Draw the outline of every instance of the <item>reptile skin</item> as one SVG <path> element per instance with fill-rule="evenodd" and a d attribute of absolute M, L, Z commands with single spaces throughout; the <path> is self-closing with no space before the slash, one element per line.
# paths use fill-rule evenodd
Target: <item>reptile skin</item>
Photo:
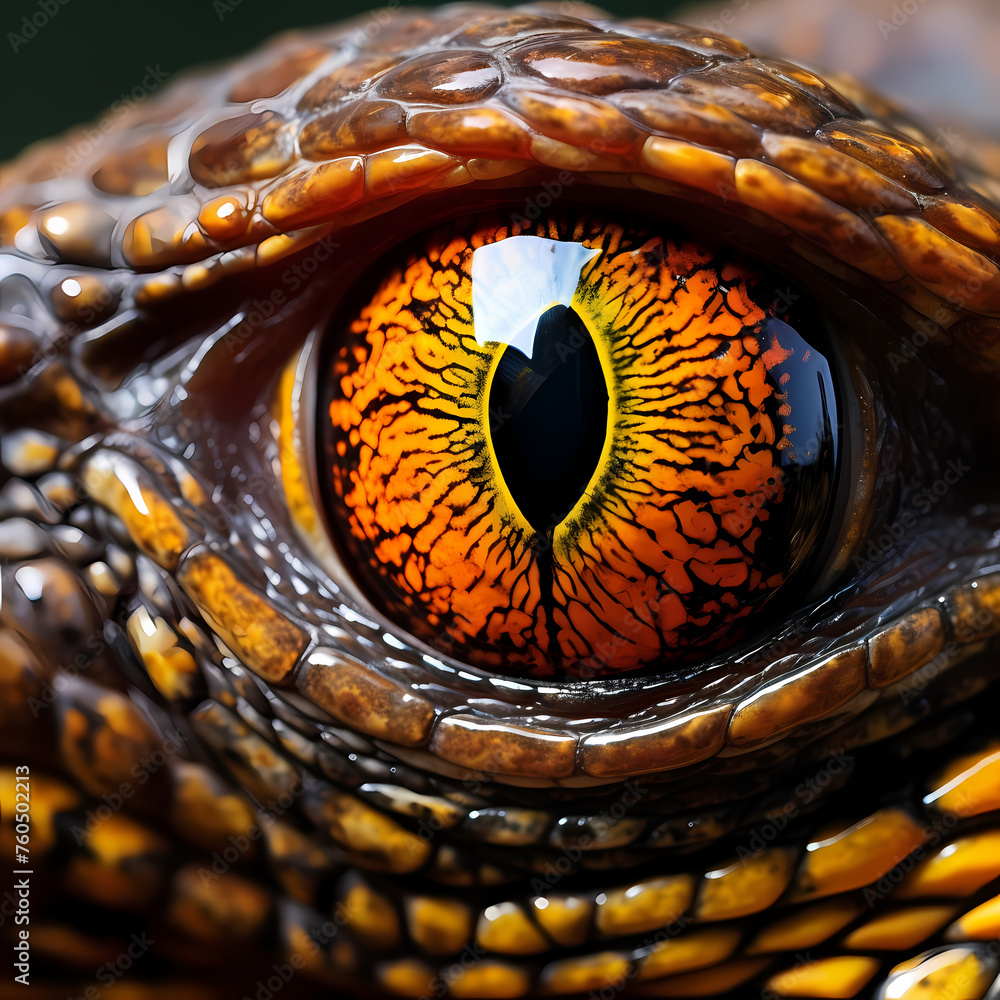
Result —
<path fill-rule="evenodd" d="M 993 469 L 1000 334 L 1000 181 L 975 162 L 955 162 L 922 128 L 860 85 L 758 57 L 723 35 L 573 6 L 572 17 L 538 8 L 445 7 L 424 13 L 392 7 L 381 18 L 280 39 L 244 60 L 173 85 L 128 112 L 27 152 L 0 174 L 0 416 L 2 423 L 0 666 L 0 872 L 15 855 L 15 768 L 30 768 L 30 997 L 134 998 L 676 996 L 983 998 L 1000 972 L 1000 733 L 993 638 L 1000 633 L 1000 513 Z M 898 450 L 896 472 L 876 475 L 847 518 L 859 560 L 837 592 L 811 596 L 753 640 L 689 673 L 605 681 L 511 682 L 429 651 L 370 608 L 327 539 L 310 464 L 308 353 L 345 289 L 386 248 L 462 212 L 544 210 L 548 203 L 602 203 L 714 227 L 782 266 L 820 300 L 836 300 L 861 331 L 862 352 L 898 355 L 905 428 L 894 445 L 878 405 L 861 464 Z M 19 938 L 14 875 L 1 888 L 5 955 Z M 0 997 L 22 995 L 5 966 Z"/>

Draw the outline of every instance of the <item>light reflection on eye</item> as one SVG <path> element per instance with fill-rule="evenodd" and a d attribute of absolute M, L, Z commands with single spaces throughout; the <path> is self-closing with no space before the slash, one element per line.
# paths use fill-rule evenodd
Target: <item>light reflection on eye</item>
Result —
<path fill-rule="evenodd" d="M 370 300 L 332 332 L 321 392 L 319 463 L 340 545 L 371 600 L 415 635 L 484 668 L 518 674 L 585 677 L 639 669 L 718 651 L 745 635 L 752 616 L 810 569 L 837 489 L 838 392 L 822 332 L 804 296 L 781 296 L 785 278 L 736 254 L 632 219 L 569 210 L 533 224 L 511 225 L 503 217 L 459 220 L 431 234 L 381 270 Z"/>
<path fill-rule="evenodd" d="M 572 242 L 565 242 L 526 235 L 481 245 L 473 251 L 471 260 L 472 308 L 476 341 L 481 345 L 496 343 L 515 347 L 530 359 L 533 355 L 535 335 L 541 317 L 555 306 L 570 307 L 585 265 L 600 255 L 600 251 Z"/>

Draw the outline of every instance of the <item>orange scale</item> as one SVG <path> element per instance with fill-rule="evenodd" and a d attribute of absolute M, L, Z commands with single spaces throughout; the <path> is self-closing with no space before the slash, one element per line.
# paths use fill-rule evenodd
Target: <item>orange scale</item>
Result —
<path fill-rule="evenodd" d="M 375 516 L 374 523 L 378 530 L 380 535 L 388 535 L 378 544 L 377 553 L 381 555 L 383 551 L 387 552 L 404 551 L 410 545 L 409 536 L 399 534 L 403 527 L 403 522 L 395 505 L 389 505 L 377 502 L 374 510 Z M 395 564 L 399 565 L 399 559 L 391 559 Z"/>
<path fill-rule="evenodd" d="M 689 594 L 694 590 L 694 585 L 689 576 L 684 563 L 679 560 L 672 559 L 663 565 L 661 572 L 661 578 L 669 589 L 677 594 Z"/>
<path fill-rule="evenodd" d="M 761 494 L 755 492 L 747 496 L 739 497 L 731 493 L 715 499 L 709 502 L 713 513 L 719 518 L 725 532 L 731 534 L 738 532 L 740 536 L 748 529 L 749 523 L 757 519 L 765 499 Z"/>
<path fill-rule="evenodd" d="M 460 255 L 467 253 L 470 249 L 469 242 L 463 238 L 457 237 L 442 248 L 437 258 L 441 262 L 446 264 L 459 261 Z"/>
<path fill-rule="evenodd" d="M 462 532 L 453 529 L 445 532 L 440 538 L 429 554 L 432 566 L 446 572 L 463 560 L 468 547 L 468 541 Z"/>
<path fill-rule="evenodd" d="M 747 314 L 743 316 L 735 315 L 721 308 L 720 302 L 720 309 L 715 314 L 712 321 L 712 331 L 721 337 L 734 339 L 738 338 L 747 324 L 763 320 L 764 316 L 759 311 Z"/>
<path fill-rule="evenodd" d="M 721 525 L 726 534 L 734 538 L 743 538 L 749 531 L 753 524 L 753 518 L 730 513 L 721 515 L 720 519 Z"/>
<path fill-rule="evenodd" d="M 449 293 L 460 283 L 461 279 L 457 271 L 452 268 L 442 270 L 436 270 L 432 273 L 430 281 L 432 285 L 439 295 L 443 292 Z"/>
<path fill-rule="evenodd" d="M 533 591 L 537 584 L 537 574 L 528 557 L 520 554 L 516 556 L 512 553 L 496 550 L 503 547 L 495 547 L 490 545 L 493 539 L 494 532 L 490 531 L 485 533 L 491 537 L 485 539 L 488 551 L 476 553 L 477 562 L 481 564 L 483 577 L 488 580 L 503 580 L 507 578 L 515 579 L 524 575 L 524 571 L 528 567 L 528 574 L 533 581 L 532 585 Z"/>
<path fill-rule="evenodd" d="M 396 535 L 385 539 L 376 547 L 375 552 L 379 560 L 383 563 L 387 563 L 397 566 L 401 566 L 403 556 L 409 548 L 410 544 L 409 536 L 403 535 Z"/>
<path fill-rule="evenodd" d="M 664 494 L 670 492 L 677 484 L 677 473 L 671 466 L 683 467 L 690 464 L 694 457 L 688 439 L 683 435 L 672 433 L 667 436 L 659 437 L 655 443 L 657 452 L 662 461 L 671 464 L 662 468 L 654 467 L 648 474 L 650 482 L 655 489 L 649 492 Z"/>
<path fill-rule="evenodd" d="M 421 596 L 429 612 L 428 618 L 447 615 L 451 613 L 451 589 L 440 587 L 432 587 L 425 583 L 425 588 Z M 408 599 L 412 604 L 412 599 Z"/>
<path fill-rule="evenodd" d="M 658 557 L 654 560 L 648 560 L 647 564 L 658 569 L 663 562 L 665 557 L 679 564 L 685 564 L 703 550 L 702 544 L 698 541 L 692 540 L 675 530 L 670 530 L 663 534 L 657 533 L 657 542 L 662 541 Z"/>
<path fill-rule="evenodd" d="M 558 645 L 563 656 L 570 661 L 583 661 L 584 668 L 596 665 L 593 650 L 589 647 L 582 637 L 571 631 L 562 628 L 558 633 L 560 638 Z"/>
<path fill-rule="evenodd" d="M 524 643 L 516 638 L 526 628 L 531 631 L 531 617 L 510 608 L 506 596 L 495 589 L 484 587 L 475 591 L 476 605 L 475 617 L 469 620 L 475 626 L 477 632 L 483 632 L 492 643 L 500 643 L 505 640 L 513 640 L 518 647 Z"/>
<path fill-rule="evenodd" d="M 683 388 L 674 390 L 673 396 L 680 403 L 690 404 L 689 408 L 685 410 L 685 416 L 689 416 L 689 409 L 700 411 L 706 398 L 715 388 L 718 381 L 716 377 L 701 375 L 705 367 L 703 359 L 698 357 L 688 361 L 683 361 L 679 364 L 675 365 L 670 374 L 672 378 L 677 380 Z M 699 346 L 699 352 L 706 348 Z"/>
<path fill-rule="evenodd" d="M 740 461 L 741 470 L 748 476 L 755 476 L 754 482 L 761 488 L 766 487 L 773 488 L 776 492 L 780 490 L 780 469 L 774 465 L 774 460 L 768 449 L 763 448 L 752 450 L 748 448 L 745 453 L 745 458 Z"/>
<path fill-rule="evenodd" d="M 753 439 L 754 444 L 761 445 L 769 447 L 774 446 L 777 438 L 777 433 L 773 423 L 770 419 L 759 419 L 755 425 Z"/>
<path fill-rule="evenodd" d="M 671 341 L 682 347 L 695 344 L 705 334 L 705 324 L 699 319 L 704 316 L 705 306 L 705 298 L 692 288 L 693 279 L 689 279 L 686 289 L 678 291 L 672 304 L 669 319 L 671 334 Z"/>
<path fill-rule="evenodd" d="M 726 303 L 728 308 L 745 323 L 749 317 L 753 317 L 753 321 L 763 318 L 759 307 L 747 300 L 741 289 L 731 287 L 726 296 Z"/>
<path fill-rule="evenodd" d="M 505 605 L 506 601 L 498 591 L 480 578 L 480 570 L 471 559 L 465 559 L 449 568 L 449 582 L 454 590 L 453 601 L 456 612 L 470 618 L 474 615 L 481 620 L 487 611 Z M 462 600 L 467 594 L 468 604 L 463 606 Z"/>
<path fill-rule="evenodd" d="M 664 595 L 659 602 L 657 609 L 657 623 L 660 629 L 664 632 L 672 633 L 688 620 L 688 616 L 685 606 L 678 595 L 672 593 Z"/>
<path fill-rule="evenodd" d="M 563 614 L 559 617 L 565 617 L 565 626 L 569 631 L 585 638 L 589 636 L 598 635 L 613 629 L 613 623 L 597 620 L 593 612 L 579 601 L 571 600 L 560 608 Z M 559 630 L 561 636 L 563 630 Z"/>
<path fill-rule="evenodd" d="M 622 591 L 639 573 L 635 558 L 629 552 L 618 549 L 609 559 L 603 561 L 593 560 L 586 566 L 580 577 L 593 591 L 595 586 L 613 593 Z M 597 597 L 598 603 L 602 603 L 601 598 Z"/>
<path fill-rule="evenodd" d="M 414 530 L 422 526 L 427 520 L 427 510 L 425 506 L 417 500 L 409 500 L 400 502 L 400 507 L 408 529 Z"/>
<path fill-rule="evenodd" d="M 405 566 L 404 573 L 404 577 L 408 586 L 415 592 L 420 592 L 424 586 L 424 581 L 417 566 L 413 560 L 409 560 Z"/>
<path fill-rule="evenodd" d="M 746 566 L 744 554 L 738 544 L 734 541 L 720 539 L 711 547 L 712 559 L 711 561 L 717 563 L 725 561 L 738 561 L 741 565 Z"/>
<path fill-rule="evenodd" d="M 743 398 L 744 394 L 737 380 L 736 376 L 731 374 L 726 377 L 721 386 L 722 391 L 732 400 L 740 402 Z"/>
<path fill-rule="evenodd" d="M 640 526 L 626 525 L 615 525 L 616 533 L 627 554 L 628 563 L 632 565 L 639 563 L 652 566 L 663 560 L 664 546 L 658 545 L 658 540 L 650 536 L 644 525 L 644 516 L 648 517 L 647 511 L 637 511 L 636 516 Z M 682 545 L 686 544 L 684 539 L 676 533 L 675 522 L 672 516 L 669 520 L 670 525 L 667 529 L 669 536 L 676 539 L 677 544 Z"/>
<path fill-rule="evenodd" d="M 686 501 L 674 507 L 674 512 L 680 521 L 683 534 L 690 539 L 705 542 L 713 541 L 718 535 L 718 527 L 712 515 L 705 509 L 703 504 L 696 504 L 692 501 Z"/>
<path fill-rule="evenodd" d="M 530 586 L 528 580 L 522 576 L 517 579 L 514 584 L 511 591 L 511 601 L 514 606 L 520 607 L 527 601 L 530 594 Z"/>
<path fill-rule="evenodd" d="M 418 539 L 428 542 L 426 546 L 420 545 L 421 551 L 429 551 L 432 543 L 437 541 L 449 526 L 460 527 L 455 516 L 454 511 L 449 501 L 450 491 L 450 484 L 440 477 L 428 481 L 427 485 L 414 492 L 419 492 L 427 516 L 414 537 L 416 545 Z"/>
<path fill-rule="evenodd" d="M 766 381 L 766 368 L 762 365 L 756 363 L 739 377 L 739 384 L 744 390 L 750 405 L 754 410 L 759 410 L 765 400 L 771 395 L 773 391 Z"/>
<path fill-rule="evenodd" d="M 449 492 L 449 504 L 453 507 L 468 507 L 475 503 L 477 499 L 477 488 L 468 480 L 456 482 Z"/>
<path fill-rule="evenodd" d="M 401 305 L 408 306 L 413 299 L 420 300 L 426 300 L 432 298 L 436 291 L 433 281 L 433 272 L 428 270 L 414 274 L 408 272 L 405 279 L 410 287 L 411 295 Z"/>
<path fill-rule="evenodd" d="M 442 568 L 429 561 L 424 573 L 426 593 L 448 594 L 448 604 L 444 611 L 451 607 L 451 595 L 453 588 L 452 583 L 451 568 Z"/>
<path fill-rule="evenodd" d="M 718 378 L 707 379 L 697 385 L 698 394 L 695 402 L 685 408 L 685 413 L 703 429 L 717 432 L 723 429 L 729 430 L 719 420 L 718 406 L 710 402 L 710 398 L 714 393 L 718 385 Z"/>
<path fill-rule="evenodd" d="M 656 580 L 647 576 L 633 582 L 630 589 L 634 608 L 639 617 L 646 621 L 652 621 L 659 603 L 659 588 Z"/>
<path fill-rule="evenodd" d="M 526 633 L 530 633 L 534 631 L 534 616 L 519 610 L 513 610 L 508 612 L 503 623 L 504 631 L 508 631 L 513 634 Z"/>
<path fill-rule="evenodd" d="M 735 588 L 743 585 L 748 580 L 748 570 L 746 565 L 742 563 L 707 563 L 693 560 L 690 564 L 691 573 L 709 585 Z"/>
<path fill-rule="evenodd" d="M 480 591 L 468 592 L 458 588 L 452 594 L 450 610 L 457 620 L 456 625 L 449 630 L 454 634 L 460 636 L 467 630 L 475 634 L 485 630 L 489 621 L 489 613 L 501 604 L 500 602 L 484 600 L 484 593 Z M 495 626 L 489 638 L 494 642 L 502 637 L 501 629 Z"/>

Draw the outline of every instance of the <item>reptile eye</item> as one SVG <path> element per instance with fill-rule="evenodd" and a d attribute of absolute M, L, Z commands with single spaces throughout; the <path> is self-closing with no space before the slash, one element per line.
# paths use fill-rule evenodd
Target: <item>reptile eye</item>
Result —
<path fill-rule="evenodd" d="M 534 224 L 483 217 L 452 222 L 380 264 L 371 294 L 334 329 L 324 368 L 319 465 L 336 540 L 372 601 L 409 632 L 480 667 L 535 676 L 596 676 L 707 656 L 737 641 L 794 586 L 800 596 L 817 568 L 817 541 L 831 515 L 843 442 L 832 351 L 810 300 L 780 275 L 730 249 L 707 245 L 665 225 L 569 210 Z"/>

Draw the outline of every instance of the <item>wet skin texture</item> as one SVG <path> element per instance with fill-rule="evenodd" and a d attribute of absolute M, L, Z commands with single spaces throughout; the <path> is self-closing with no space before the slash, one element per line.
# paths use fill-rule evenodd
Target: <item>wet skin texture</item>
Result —
<path fill-rule="evenodd" d="M 999 969 L 1000 763 L 993 640 L 1000 631 L 994 439 L 1000 303 L 998 184 L 975 163 L 955 163 L 899 111 L 847 79 L 831 83 L 700 30 L 603 16 L 451 7 L 397 14 L 373 40 L 351 25 L 279 41 L 243 62 L 172 87 L 119 122 L 69 171 L 56 170 L 79 137 L 32 149 L 4 171 L 0 211 L 0 412 L 3 416 L 0 643 L 3 857 L 14 858 L 19 767 L 29 769 L 32 995 L 89 995 L 126 975 L 138 997 L 343 996 L 870 996 L 985 996 Z M 560 225 L 582 206 L 717 246 L 774 270 L 815 307 L 841 374 L 845 457 L 813 562 L 733 644 L 693 661 L 671 658 L 614 676 L 540 678 L 467 664 L 460 649 L 370 593 L 335 521 L 317 439 L 325 364 L 383 277 L 395 247 L 472 216 Z M 15 894 L 2 906 L 5 947 L 16 941 Z"/>

